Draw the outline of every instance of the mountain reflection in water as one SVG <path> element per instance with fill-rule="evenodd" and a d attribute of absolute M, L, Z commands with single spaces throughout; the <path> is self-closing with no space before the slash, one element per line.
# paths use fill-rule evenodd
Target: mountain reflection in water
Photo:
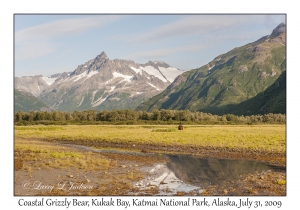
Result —
<path fill-rule="evenodd" d="M 224 181 L 234 180 L 243 174 L 259 172 L 267 170 L 277 171 L 281 171 L 286 169 L 283 167 L 273 166 L 268 164 L 255 161 L 241 160 L 215 159 L 210 159 L 198 158 L 188 155 L 164 155 L 171 160 L 167 163 L 167 167 L 174 172 L 177 177 L 187 183 L 193 183 L 193 185 L 214 184 L 219 184 Z"/>

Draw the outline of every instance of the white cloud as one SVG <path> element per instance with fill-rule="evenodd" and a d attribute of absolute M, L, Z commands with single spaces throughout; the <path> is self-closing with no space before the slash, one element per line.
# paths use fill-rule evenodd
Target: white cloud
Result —
<path fill-rule="evenodd" d="M 133 38 L 128 41 L 133 42 L 143 43 L 148 42 L 153 42 L 172 37 L 176 37 L 185 35 L 188 36 L 193 35 L 206 34 L 211 32 L 223 30 L 227 30 L 234 26 L 239 25 L 244 25 L 248 23 L 263 21 L 265 17 L 264 15 L 190 15 L 192 16 L 185 17 L 179 20 L 159 27 L 154 30 L 143 33 L 132 37 Z"/>
<path fill-rule="evenodd" d="M 15 37 L 16 44 L 30 40 L 48 40 L 56 37 L 82 33 L 90 29 L 102 27 L 120 19 L 122 16 L 105 15 L 101 16 L 97 16 L 81 18 L 76 18 L 60 20 L 47 23 L 27 28 L 16 32 Z"/>
<path fill-rule="evenodd" d="M 173 47 L 167 48 L 162 47 L 155 49 L 137 52 L 126 56 L 125 59 L 142 60 L 149 59 L 153 60 L 162 58 L 171 57 L 172 55 L 184 52 L 199 51 L 215 46 L 219 44 L 223 44 L 229 41 L 236 40 L 254 41 L 264 35 L 270 34 L 271 30 L 264 29 L 256 30 L 249 30 L 249 27 L 253 27 L 255 23 L 259 24 L 262 22 L 275 17 L 268 15 L 193 15 L 189 16 L 185 16 L 181 19 L 176 21 L 156 28 L 156 29 L 132 36 L 129 42 L 136 43 L 138 46 L 146 44 L 152 44 L 152 48 L 154 47 L 153 43 L 162 40 L 168 39 L 173 37 L 178 38 L 174 43 Z M 184 45 L 183 40 L 188 41 L 190 45 Z M 192 38 L 191 36 L 196 36 L 196 38 Z"/>
<path fill-rule="evenodd" d="M 54 44 L 53 39 L 56 38 L 71 35 L 82 33 L 94 28 L 98 28 L 103 27 L 113 22 L 118 20 L 124 16 L 117 15 L 119 16 L 109 15 L 105 15 L 101 16 L 96 16 L 81 18 L 66 19 L 47 23 L 35 26 L 20 30 L 15 33 L 16 59 L 16 60 L 20 60 L 29 59 L 40 57 L 57 51 L 59 44 Z"/>

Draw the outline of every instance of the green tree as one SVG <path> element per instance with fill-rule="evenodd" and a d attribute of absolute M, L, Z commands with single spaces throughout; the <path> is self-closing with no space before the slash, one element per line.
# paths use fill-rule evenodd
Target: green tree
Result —
<path fill-rule="evenodd" d="M 159 110 L 156 109 L 152 111 L 152 119 L 157 121 L 160 120 L 161 120 L 161 114 Z"/>

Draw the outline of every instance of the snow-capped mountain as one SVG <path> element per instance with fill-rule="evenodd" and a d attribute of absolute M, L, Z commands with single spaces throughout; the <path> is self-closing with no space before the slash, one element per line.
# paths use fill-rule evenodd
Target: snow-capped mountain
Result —
<path fill-rule="evenodd" d="M 42 78 L 49 86 L 53 83 L 54 83 L 56 79 L 60 77 L 62 73 L 58 73 L 53 75 L 47 76 L 42 76 Z"/>
<path fill-rule="evenodd" d="M 31 76 L 15 77 L 15 89 L 23 90 L 28 92 L 37 97 L 38 96 L 39 96 L 41 92 L 48 88 L 62 73 L 58 73 L 53 75 L 47 76 L 43 76 L 41 75 Z"/>
<path fill-rule="evenodd" d="M 28 92 L 37 97 L 39 94 L 49 86 L 41 76 L 24 76 L 22 77 L 15 77 L 15 89 L 23 90 Z"/>
<path fill-rule="evenodd" d="M 179 75 L 184 72 L 176 69 L 161 61 L 149 62 L 145 64 L 138 64 L 130 60 L 122 60 L 120 59 L 110 60 L 104 52 L 103 52 L 95 58 L 90 60 L 83 64 L 78 66 L 73 72 L 60 74 L 58 78 L 46 77 L 40 77 L 48 83 L 48 87 L 42 90 L 39 97 L 42 101 L 48 104 L 53 108 L 65 111 L 95 109 L 99 110 L 108 109 L 134 109 L 143 102 L 163 91 Z"/>

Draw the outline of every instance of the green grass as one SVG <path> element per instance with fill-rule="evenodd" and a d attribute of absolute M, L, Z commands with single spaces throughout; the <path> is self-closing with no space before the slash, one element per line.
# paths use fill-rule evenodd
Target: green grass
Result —
<path fill-rule="evenodd" d="M 63 158 L 67 157 L 78 158 L 82 158 L 82 155 L 78 153 L 72 152 L 53 152 L 49 154 L 51 155 L 50 156 L 54 158 Z"/>
<path fill-rule="evenodd" d="M 46 131 L 51 131 L 60 130 L 64 130 L 64 128 L 60 126 L 32 126 L 34 127 L 22 126 L 23 127 L 19 126 L 17 130 L 31 130 Z"/>
<path fill-rule="evenodd" d="M 22 159 L 22 161 L 34 161 L 30 163 L 26 163 L 23 167 L 25 170 L 26 168 L 39 167 L 48 169 L 53 168 L 67 168 L 72 167 L 84 169 L 95 170 L 105 169 L 109 168 L 112 161 L 103 156 L 89 152 L 72 151 L 72 150 L 65 147 L 60 146 L 56 146 L 48 144 L 43 144 L 43 142 L 39 142 L 30 140 L 26 140 L 16 137 L 14 149 L 17 154 L 16 156 Z"/>
<path fill-rule="evenodd" d="M 157 129 L 150 131 L 153 132 L 176 132 L 176 129 L 174 128 L 164 128 L 162 129 Z"/>
<path fill-rule="evenodd" d="M 286 56 L 285 46 L 275 42 L 266 42 L 261 40 L 259 43 L 251 43 L 234 49 L 220 56 L 221 60 L 214 59 L 210 63 L 210 67 L 214 65 L 213 69 L 208 69 L 208 64 L 199 68 L 188 71 L 180 75 L 175 82 L 169 88 L 140 105 L 136 110 L 151 111 L 155 109 L 168 109 L 198 111 L 221 115 L 234 112 L 230 110 L 230 106 L 239 104 L 254 97 L 259 93 L 263 92 L 267 88 L 271 86 L 285 69 L 284 61 Z M 238 69 L 243 66 L 247 66 L 248 71 L 240 72 Z M 263 52 L 255 52 L 255 46 L 263 50 Z M 249 115 L 244 110 L 243 115 Z M 272 74 L 273 70 L 276 74 Z"/>
<path fill-rule="evenodd" d="M 188 126 L 184 126 L 184 130 L 181 131 L 177 130 L 177 126 L 172 125 L 146 126 L 131 125 L 125 126 L 107 125 L 103 126 L 93 125 L 75 125 L 55 126 L 62 129 L 51 130 L 41 129 L 48 126 L 38 125 L 36 126 L 15 126 L 15 130 L 19 130 L 15 133 L 15 137 L 29 139 L 35 138 L 36 139 L 59 140 L 77 141 L 100 142 L 105 142 L 131 144 L 167 145 L 172 145 L 176 146 L 185 145 L 208 147 L 239 148 L 258 150 L 272 152 L 286 152 L 286 129 L 285 125 L 268 125 L 246 126 L 236 125 L 232 126 L 224 125 Z"/>

